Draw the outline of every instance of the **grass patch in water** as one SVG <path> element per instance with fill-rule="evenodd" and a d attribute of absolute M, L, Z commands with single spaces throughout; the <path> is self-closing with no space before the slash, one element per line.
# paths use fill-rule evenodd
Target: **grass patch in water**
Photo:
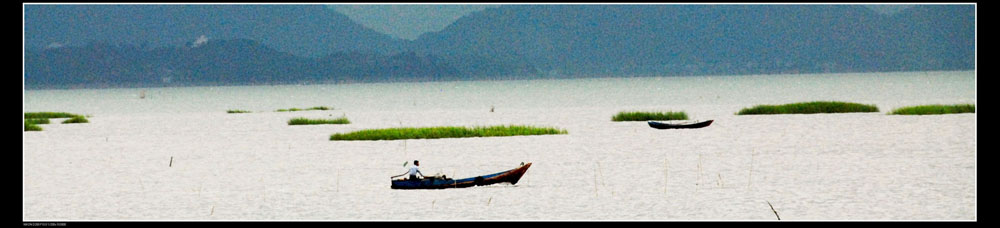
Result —
<path fill-rule="evenodd" d="M 72 114 L 73 113 L 57 112 L 27 112 L 29 113 L 24 113 L 24 118 L 27 119 L 39 119 L 60 118 L 65 118 L 82 117 L 82 115 Z"/>
<path fill-rule="evenodd" d="M 300 111 L 321 110 L 331 110 L 331 108 L 324 106 L 315 106 L 317 107 L 313 107 L 304 109 L 297 108 L 281 109 L 276 110 L 277 112 L 281 112 Z"/>
<path fill-rule="evenodd" d="M 251 111 L 243 110 L 227 110 L 227 113 L 231 114 L 242 113 L 251 113 Z"/>
<path fill-rule="evenodd" d="M 612 117 L 612 121 L 637 121 L 660 120 L 687 120 L 688 118 L 685 112 L 641 112 L 637 111 L 635 112 L 620 112 Z"/>
<path fill-rule="evenodd" d="M 827 101 L 817 101 L 815 102 L 807 102 L 778 105 L 758 105 L 751 108 L 745 108 L 739 111 L 736 115 L 749 115 L 772 114 L 804 114 L 827 113 L 841 113 L 864 112 L 877 112 L 879 111 L 877 107 L 873 105 L 869 105 L 845 102 Z"/>
<path fill-rule="evenodd" d="M 298 118 L 294 118 L 288 121 L 288 125 L 307 125 L 330 124 L 350 124 L 350 121 L 345 117 L 334 119 L 318 119 Z"/>
<path fill-rule="evenodd" d="M 30 123 L 26 121 L 25 120 L 24 127 L 25 125 L 24 131 L 42 131 L 42 129 L 41 127 L 34 124 Z"/>
<path fill-rule="evenodd" d="M 41 118 L 32 118 L 30 119 L 24 119 L 25 123 L 28 124 L 36 124 L 34 125 L 41 124 L 48 124 L 50 123 L 49 119 Z"/>
<path fill-rule="evenodd" d="M 931 115 L 946 114 L 969 113 L 975 113 L 975 104 L 966 104 L 944 105 L 936 104 L 934 105 L 929 105 L 911 106 L 899 108 L 894 110 L 889 114 L 896 115 Z"/>
<path fill-rule="evenodd" d="M 343 140 L 347 141 L 354 140 L 387 140 L 420 139 L 455 138 L 472 137 L 495 137 L 508 136 L 531 135 L 562 134 L 569 134 L 566 130 L 561 129 L 511 125 L 507 126 L 499 126 L 456 127 L 438 127 L 404 128 L 370 129 L 344 133 L 338 133 L 331 135 L 330 140 L 334 141 Z"/>
<path fill-rule="evenodd" d="M 24 115 L 25 131 L 43 131 L 39 124 L 49 124 L 51 118 L 70 118 L 63 121 L 64 124 L 69 123 L 89 123 L 85 116 L 81 115 L 63 112 L 25 112 Z"/>
<path fill-rule="evenodd" d="M 81 116 L 76 116 L 61 122 L 64 124 L 83 123 L 89 123 L 89 122 L 85 117 Z"/>

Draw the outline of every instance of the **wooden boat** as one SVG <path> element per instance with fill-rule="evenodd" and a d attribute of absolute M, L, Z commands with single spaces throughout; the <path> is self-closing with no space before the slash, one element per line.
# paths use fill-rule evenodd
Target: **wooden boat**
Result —
<path fill-rule="evenodd" d="M 517 168 L 497 173 L 461 179 L 456 180 L 442 176 L 428 176 L 422 179 L 410 180 L 392 180 L 391 189 L 433 189 L 462 188 L 476 186 L 489 185 L 499 183 L 508 182 L 512 184 L 516 184 L 522 176 L 531 165 L 531 163 L 526 163 Z"/>
<path fill-rule="evenodd" d="M 660 129 L 682 129 L 701 128 L 706 127 L 712 124 L 714 120 L 709 120 L 705 121 L 699 122 L 675 123 L 667 123 L 652 121 L 648 121 L 648 125 L 653 128 Z"/>

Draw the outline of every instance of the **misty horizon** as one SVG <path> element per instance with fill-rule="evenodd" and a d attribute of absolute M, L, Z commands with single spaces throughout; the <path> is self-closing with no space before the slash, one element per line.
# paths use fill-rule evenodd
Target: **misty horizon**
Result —
<path fill-rule="evenodd" d="M 198 84 L 265 83 L 316 83 L 556 78 L 623 76 L 672 76 L 718 74 L 774 74 L 948 70 L 972 70 L 975 64 L 975 5 L 776 4 L 696 5 L 650 4 L 603 5 L 544 5 L 522 4 L 484 5 L 200 5 L 41 5 L 25 4 L 25 82 L 29 87 L 77 84 L 95 84 L 161 86 Z"/>

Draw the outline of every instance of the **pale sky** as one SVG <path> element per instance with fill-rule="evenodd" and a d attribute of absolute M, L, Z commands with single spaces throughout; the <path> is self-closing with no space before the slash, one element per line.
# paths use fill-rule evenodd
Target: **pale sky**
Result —
<path fill-rule="evenodd" d="M 399 38 L 413 40 L 423 33 L 441 30 L 459 18 L 470 13 L 492 7 L 496 7 L 500 5 L 474 4 L 402 4 L 384 5 L 367 4 L 363 5 L 330 5 L 331 8 L 346 15 L 353 20 L 373 30 Z"/>

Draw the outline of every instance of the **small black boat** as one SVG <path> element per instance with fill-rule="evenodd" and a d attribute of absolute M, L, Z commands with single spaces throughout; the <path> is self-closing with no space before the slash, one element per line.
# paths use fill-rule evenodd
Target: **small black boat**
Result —
<path fill-rule="evenodd" d="M 697 122 L 675 123 L 667 123 L 652 121 L 648 121 L 648 125 L 653 128 L 660 129 L 684 129 L 701 128 L 706 127 L 712 124 L 714 120 L 706 120 L 708 121 Z"/>

